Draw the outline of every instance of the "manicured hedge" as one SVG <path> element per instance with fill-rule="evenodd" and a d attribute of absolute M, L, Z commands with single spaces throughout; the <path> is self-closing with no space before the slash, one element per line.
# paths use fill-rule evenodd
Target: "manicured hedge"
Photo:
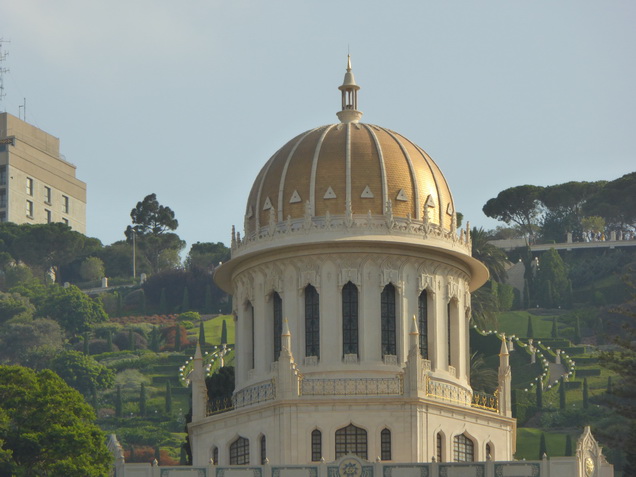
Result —
<path fill-rule="evenodd" d="M 562 349 L 565 353 L 571 356 L 580 355 L 585 354 L 586 350 L 585 347 L 581 346 L 577 346 L 573 347 L 566 347 Z"/>
<path fill-rule="evenodd" d="M 568 381 L 566 382 L 565 383 L 565 388 L 566 390 L 573 389 L 580 389 L 582 386 L 582 382 L 580 381 Z"/>
<path fill-rule="evenodd" d="M 575 374 L 577 378 L 580 377 L 596 376 L 600 376 L 601 374 L 601 369 L 597 368 L 593 368 L 591 369 L 576 369 L 576 370 Z"/>

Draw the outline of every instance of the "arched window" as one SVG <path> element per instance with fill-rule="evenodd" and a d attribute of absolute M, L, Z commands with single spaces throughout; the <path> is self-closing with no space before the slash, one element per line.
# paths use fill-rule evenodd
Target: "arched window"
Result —
<path fill-rule="evenodd" d="M 367 459 L 367 431 L 351 424 L 336 431 L 335 436 L 335 440 L 336 460 L 346 455 L 351 454 L 356 455 L 363 459 Z"/>
<path fill-rule="evenodd" d="M 249 465 L 250 456 L 249 455 L 249 440 L 242 437 L 238 437 L 230 446 L 230 465 Z"/>
<path fill-rule="evenodd" d="M 436 438 L 436 456 L 437 462 L 442 462 L 442 453 L 443 439 L 441 433 L 437 433 Z"/>
<path fill-rule="evenodd" d="M 315 288 L 311 285 L 307 285 L 305 289 L 305 347 L 306 349 L 305 356 L 311 356 L 320 357 L 319 312 L 319 295 Z"/>
<path fill-rule="evenodd" d="M 249 364 L 249 369 L 254 369 L 255 360 L 254 351 L 254 346 L 255 342 L 254 338 L 254 309 L 253 305 L 249 302 L 247 302 L 246 307 L 246 325 L 248 329 L 247 336 L 248 341 L 246 349 L 248 350 L 247 361 Z"/>
<path fill-rule="evenodd" d="M 343 328 L 343 354 L 358 354 L 358 292 L 357 288 L 352 282 L 348 282 L 343 288 L 342 293 L 342 306 Z"/>
<path fill-rule="evenodd" d="M 423 290 L 418 299 L 418 317 L 419 339 L 419 344 L 420 354 L 423 359 L 428 359 L 428 338 L 427 334 L 428 326 L 428 295 L 426 290 Z"/>
<path fill-rule="evenodd" d="M 381 431 L 380 441 L 381 443 L 381 461 L 388 461 L 392 459 L 391 450 L 391 432 L 387 427 Z"/>
<path fill-rule="evenodd" d="M 487 443 L 486 446 L 486 459 L 489 460 L 495 460 L 494 452 L 491 443 Z"/>
<path fill-rule="evenodd" d="M 273 322 L 274 344 L 274 361 L 278 361 L 280 354 L 281 350 L 282 322 L 282 300 L 280 296 L 277 292 L 273 292 Z"/>
<path fill-rule="evenodd" d="M 449 302 L 447 306 L 447 360 L 448 360 L 446 365 L 451 366 L 451 323 L 452 311 L 451 302 Z"/>
<path fill-rule="evenodd" d="M 322 435 L 320 430 L 316 429 L 311 433 L 311 449 L 312 461 L 316 462 L 321 460 L 322 456 Z"/>
<path fill-rule="evenodd" d="M 212 450 L 212 461 L 213 465 L 218 465 L 218 458 L 219 452 L 218 447 L 214 446 Z"/>
<path fill-rule="evenodd" d="M 454 437 L 453 445 L 454 461 L 457 462 L 470 462 L 474 461 L 474 445 L 473 441 L 464 434 L 462 434 Z"/>
<path fill-rule="evenodd" d="M 381 330 L 382 356 L 389 355 L 396 355 L 396 311 L 395 288 L 392 284 L 388 284 L 384 288 L 381 294 Z"/>
<path fill-rule="evenodd" d="M 263 434 L 260 439 L 260 461 L 261 465 L 265 465 L 266 463 L 267 456 L 266 449 L 266 438 Z"/>

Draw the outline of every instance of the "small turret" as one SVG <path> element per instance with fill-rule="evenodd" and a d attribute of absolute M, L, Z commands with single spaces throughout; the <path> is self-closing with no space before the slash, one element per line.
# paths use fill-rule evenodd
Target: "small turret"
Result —
<path fill-rule="evenodd" d="M 342 101 L 342 110 L 336 114 L 342 123 L 357 123 L 361 118 L 363 113 L 357 110 L 357 93 L 360 88 L 355 81 L 351 66 L 351 59 L 348 54 L 347 71 L 344 78 L 343 84 L 337 88 L 341 91 Z"/>
<path fill-rule="evenodd" d="M 499 409 L 499 413 L 507 417 L 512 417 L 511 394 L 511 370 L 509 362 L 509 352 L 506 343 L 506 338 L 504 334 L 502 337 L 502 342 L 499 355 L 500 359 L 498 374 L 498 387 Z"/>
<path fill-rule="evenodd" d="M 192 421 L 194 422 L 206 418 L 208 397 L 207 394 L 207 388 L 205 382 L 205 374 L 203 368 L 203 359 L 201 349 L 199 343 L 197 343 L 195 355 L 193 361 L 193 370 L 191 374 L 192 392 Z"/>

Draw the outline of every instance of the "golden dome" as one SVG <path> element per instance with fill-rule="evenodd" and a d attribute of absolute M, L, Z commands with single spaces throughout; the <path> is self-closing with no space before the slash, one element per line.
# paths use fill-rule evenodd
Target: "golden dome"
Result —
<path fill-rule="evenodd" d="M 270 224 L 272 216 L 277 223 L 304 218 L 309 211 L 312 217 L 355 215 L 383 216 L 389 207 L 394 217 L 409 218 L 416 221 L 424 221 L 424 210 L 428 211 L 428 222 L 451 232 L 455 210 L 450 189 L 440 169 L 425 151 L 400 134 L 379 126 L 353 122 L 318 127 L 299 135 L 283 146 L 266 164 L 258 175 L 249 195 L 246 211 L 245 231 L 248 237 Z"/>

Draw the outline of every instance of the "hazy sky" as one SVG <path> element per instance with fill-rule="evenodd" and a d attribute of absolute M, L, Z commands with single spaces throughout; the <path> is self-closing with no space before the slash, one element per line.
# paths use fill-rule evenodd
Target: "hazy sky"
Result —
<path fill-rule="evenodd" d="M 442 169 L 453 191 L 456 207 L 474 225 L 491 228 L 498 224 L 481 213 L 482 204 L 505 188 L 525 184 L 548 185 L 574 180 L 614 179 L 636 169 L 636 3 L 632 0 L 387 1 L 161 0 L 0 0 L 0 35 L 5 41 L 5 94 L 0 108 L 18 116 L 18 107 L 26 97 L 26 120 L 61 139 L 62 154 L 77 167 L 77 176 L 88 184 L 87 234 L 107 244 L 124 238 L 123 231 L 130 222 L 130 210 L 145 196 L 155 191 L 160 202 L 174 209 L 180 225 L 176 233 L 189 242 L 228 242 L 232 223 L 241 230 L 247 194 L 260 168 L 277 149 L 297 134 L 317 126 L 336 122 L 347 52 L 351 52 L 363 121 L 393 129 L 424 148 Z"/>

